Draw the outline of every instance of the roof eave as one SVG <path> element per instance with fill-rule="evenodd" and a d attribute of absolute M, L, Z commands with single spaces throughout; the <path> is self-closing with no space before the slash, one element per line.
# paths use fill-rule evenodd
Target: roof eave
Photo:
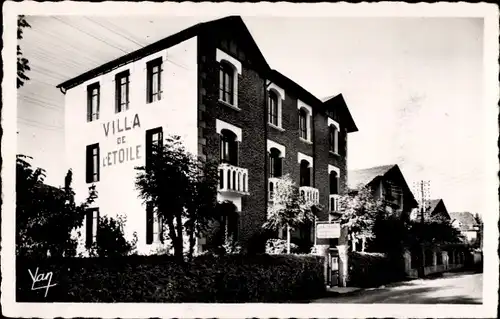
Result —
<path fill-rule="evenodd" d="M 335 105 L 335 104 L 339 105 L 345 110 L 347 119 L 348 119 L 346 128 L 348 133 L 351 133 L 359 131 L 352 116 L 343 96 L 341 92 L 340 94 L 336 95 L 325 101 L 323 103 L 326 107 L 331 104 Z"/>

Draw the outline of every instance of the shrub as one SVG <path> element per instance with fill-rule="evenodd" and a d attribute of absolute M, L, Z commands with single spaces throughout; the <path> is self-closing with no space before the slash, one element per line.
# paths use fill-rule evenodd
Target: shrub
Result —
<path fill-rule="evenodd" d="M 402 279 L 402 274 L 398 271 L 398 265 L 385 254 L 377 253 L 349 252 L 349 285 L 357 287 L 373 287 L 385 284 L 397 280 Z"/>
<path fill-rule="evenodd" d="M 266 253 L 269 254 L 286 254 L 287 252 L 287 241 L 282 239 L 273 239 L 275 238 L 267 240 L 266 245 Z M 293 253 L 298 253 L 299 251 L 298 247 L 295 243 L 290 243 L 290 252 Z"/>
<path fill-rule="evenodd" d="M 180 263 L 171 256 L 134 256 L 107 258 L 83 258 L 51 259 L 41 262 L 24 259 L 17 259 L 17 302 L 43 301 L 48 302 L 278 302 L 308 299 L 318 297 L 324 293 L 323 260 L 320 256 L 274 255 L 243 255 L 233 254 L 223 256 L 205 255 L 196 257 L 191 263 Z M 44 297 L 45 289 L 31 291 L 32 282 L 28 269 L 34 274 L 37 265 L 39 273 L 53 272 L 52 284 L 58 284 L 49 289 L 48 296 Z"/>
<path fill-rule="evenodd" d="M 99 219 L 97 236 L 98 240 L 92 244 L 90 252 L 91 256 L 109 257 L 118 256 L 125 256 L 131 254 L 136 248 L 136 244 L 138 240 L 136 231 L 134 232 L 132 241 L 127 241 L 124 235 L 123 229 L 126 222 L 126 217 L 120 215 L 116 218 L 105 216 L 101 216 Z"/>

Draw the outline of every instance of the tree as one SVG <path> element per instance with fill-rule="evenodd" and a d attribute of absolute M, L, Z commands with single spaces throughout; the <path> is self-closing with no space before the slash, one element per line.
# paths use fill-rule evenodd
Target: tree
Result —
<path fill-rule="evenodd" d="M 45 172 L 42 168 L 33 168 L 29 162 L 31 157 L 18 154 L 16 164 L 16 255 L 21 256 L 26 256 L 38 258 L 44 258 L 49 255 L 53 257 L 76 256 L 77 239 L 71 235 L 72 231 L 81 227 L 88 207 L 98 197 L 94 186 L 89 187 L 89 197 L 82 203 L 76 206 L 74 198 L 75 194 L 71 188 L 72 176 L 71 169 L 66 175 L 64 188 L 57 188 L 44 184 Z"/>
<path fill-rule="evenodd" d="M 346 229 L 349 236 L 363 233 L 363 235 L 369 238 L 374 238 L 374 225 L 377 218 L 384 218 L 387 212 L 384 201 L 375 198 L 370 188 L 364 187 L 355 192 L 339 196 L 339 206 L 342 213 L 340 220 L 341 225 Z"/>
<path fill-rule="evenodd" d="M 167 234 L 172 243 L 175 258 L 183 261 L 184 245 L 183 241 L 185 233 L 190 239 L 189 255 L 192 256 L 196 236 L 209 226 L 209 222 L 217 219 L 215 207 L 218 182 L 216 164 L 210 161 L 202 161 L 187 151 L 180 140 L 180 136 L 167 136 L 163 147 L 153 146 L 152 153 L 147 166 L 137 167 L 136 187 L 139 191 L 139 196 L 145 204 L 154 206 L 158 215 L 165 223 Z"/>
<path fill-rule="evenodd" d="M 268 214 L 267 219 L 263 226 L 266 229 L 276 231 L 280 231 L 286 228 L 287 236 L 287 253 L 290 254 L 290 233 L 291 231 L 308 222 L 314 222 L 315 210 L 320 208 L 310 201 L 306 201 L 299 191 L 299 189 L 292 180 L 288 174 L 278 179 L 273 195 L 273 199 L 268 208 Z"/>
<path fill-rule="evenodd" d="M 131 241 L 126 241 L 123 230 L 126 222 L 126 218 L 122 216 L 118 216 L 116 219 L 108 216 L 101 216 L 99 218 L 97 234 L 97 240 L 92 245 L 90 249 L 90 255 L 93 256 L 106 257 L 125 256 L 130 254 L 135 250 L 137 241 L 137 233 L 134 232 L 134 239 Z"/>
<path fill-rule="evenodd" d="M 18 43 L 17 48 L 17 87 L 18 89 L 24 85 L 25 81 L 31 80 L 26 74 L 30 69 L 29 63 L 28 59 L 24 58 L 20 45 Z M 19 15 L 17 21 L 17 39 L 19 40 L 23 39 L 23 28 L 31 28 L 31 26 L 26 20 L 24 15 Z"/>

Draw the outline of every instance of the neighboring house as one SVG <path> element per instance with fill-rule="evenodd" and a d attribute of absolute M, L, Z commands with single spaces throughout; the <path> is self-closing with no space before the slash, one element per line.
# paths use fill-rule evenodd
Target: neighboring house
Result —
<path fill-rule="evenodd" d="M 139 253 L 147 253 L 162 245 L 158 230 L 161 226 L 152 209 L 146 208 L 138 198 L 134 183 L 136 174 L 134 167 L 148 164 L 147 160 L 153 144 L 161 143 L 167 133 L 179 135 L 188 151 L 203 158 L 214 158 L 220 160 L 219 200 L 228 200 L 234 203 L 238 212 L 233 221 L 227 221 L 227 234 L 245 244 L 259 231 L 266 218 L 266 211 L 277 177 L 288 174 L 295 180 L 302 194 L 326 207 L 330 207 L 330 198 L 345 191 L 347 171 L 347 134 L 358 130 L 341 94 L 321 101 L 295 82 L 269 66 L 240 16 L 227 18 L 201 23 L 96 68 L 63 83 L 58 86 L 65 94 L 66 150 L 68 161 L 74 172 L 74 189 L 79 196 L 85 196 L 89 185 L 95 184 L 99 197 L 92 209 L 93 218 L 88 219 L 85 226 L 89 237 L 96 232 L 95 222 L 100 213 L 108 215 L 123 214 L 127 216 L 126 233 L 128 237 L 135 230 L 139 236 L 137 245 Z M 203 251 L 206 239 L 199 238 L 197 251 Z M 327 221 L 328 211 L 318 218 Z"/>
<path fill-rule="evenodd" d="M 451 221 L 452 225 L 460 230 L 466 241 L 470 244 L 474 244 L 478 238 L 478 234 L 480 230 L 480 226 L 477 222 L 473 214 L 469 212 L 450 212 Z"/>
<path fill-rule="evenodd" d="M 350 191 L 354 192 L 364 187 L 369 187 L 373 192 L 375 198 L 384 200 L 387 204 L 386 209 L 391 212 L 397 212 L 404 218 L 409 218 L 412 211 L 418 204 L 403 175 L 397 164 L 393 164 L 356 170 L 352 170 L 348 172 L 348 186 Z M 356 245 L 360 241 L 355 237 L 352 238 L 352 247 L 354 251 L 360 249 L 364 251 L 366 239 L 361 233 L 361 246 Z"/>
<path fill-rule="evenodd" d="M 380 166 L 357 170 L 352 170 L 348 172 L 349 188 L 351 190 L 356 190 L 362 187 L 370 187 L 372 190 L 375 198 L 385 200 L 388 205 L 388 209 L 400 212 L 409 217 L 409 215 L 414 208 L 418 206 L 418 204 L 403 175 L 397 164 L 388 165 Z"/>
<path fill-rule="evenodd" d="M 426 208 L 424 212 L 424 220 L 428 220 L 430 218 L 440 218 L 446 220 L 450 220 L 450 216 L 444 203 L 443 199 L 432 199 L 427 201 L 426 202 Z M 421 212 L 419 208 L 415 208 L 410 215 L 412 220 L 420 221 L 422 216 Z"/>

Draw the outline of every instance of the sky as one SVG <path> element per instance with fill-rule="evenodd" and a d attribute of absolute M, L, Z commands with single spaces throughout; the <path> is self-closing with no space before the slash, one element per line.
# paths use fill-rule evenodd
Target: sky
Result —
<path fill-rule="evenodd" d="M 483 160 L 488 148 L 484 122 L 488 113 L 483 101 L 483 20 L 479 18 L 352 18 L 242 17 L 269 64 L 301 85 L 319 98 L 342 92 L 359 131 L 348 135 L 348 168 L 352 169 L 391 164 L 399 165 L 410 187 L 418 180 L 430 180 L 431 198 L 443 198 L 448 211 L 468 211 L 483 214 L 487 211 L 483 189 L 487 186 L 487 174 L 492 173 Z M 18 93 L 18 153 L 34 156 L 33 164 L 47 169 L 47 182 L 54 185 L 63 184 L 65 170 L 64 159 L 64 95 L 54 86 L 72 77 L 198 22 L 198 18 L 163 18 L 156 16 L 132 19 L 95 17 L 27 17 L 32 26 L 26 33 L 20 44 L 32 64 L 31 79 Z"/>

